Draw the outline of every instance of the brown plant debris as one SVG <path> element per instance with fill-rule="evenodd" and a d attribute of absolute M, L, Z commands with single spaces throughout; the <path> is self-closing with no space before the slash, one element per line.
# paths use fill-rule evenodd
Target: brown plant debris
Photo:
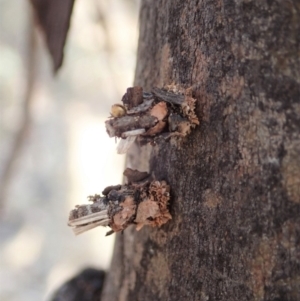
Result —
<path fill-rule="evenodd" d="M 150 174 L 127 168 L 124 173 L 128 180 L 128 184 L 109 186 L 102 191 L 103 196 L 99 195 L 90 196 L 89 199 L 92 203 L 78 206 L 70 212 L 68 225 L 72 227 L 76 235 L 83 233 L 98 226 L 108 226 L 112 229 L 106 235 L 116 232 L 122 231 L 132 224 L 136 224 L 136 230 L 140 230 L 143 226 L 148 225 L 154 227 L 159 227 L 172 218 L 168 208 L 170 196 L 170 186 L 164 181 L 153 180 Z"/>
<path fill-rule="evenodd" d="M 165 89 L 154 88 L 151 92 L 143 92 L 142 87 L 136 87 L 128 88 L 122 99 L 123 105 L 119 104 L 112 105 L 111 118 L 105 122 L 107 132 L 110 137 L 122 138 L 117 149 L 118 153 L 126 153 L 129 148 L 136 139 L 143 144 L 149 142 L 153 144 L 157 143 L 159 138 L 168 139 L 174 138 L 179 139 L 188 135 L 195 126 L 200 124 L 195 112 L 195 105 L 196 101 L 192 96 L 192 89 L 175 89 L 176 86 L 169 86 Z"/>

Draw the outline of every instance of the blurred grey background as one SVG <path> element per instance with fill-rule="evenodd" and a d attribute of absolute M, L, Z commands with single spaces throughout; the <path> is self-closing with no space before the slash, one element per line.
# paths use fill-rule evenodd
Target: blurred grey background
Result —
<path fill-rule="evenodd" d="M 121 183 L 124 166 L 124 156 L 115 154 L 116 145 L 114 139 L 109 139 L 104 129 L 104 120 L 109 116 L 110 106 L 119 102 L 127 87 L 132 86 L 135 67 L 138 32 L 138 0 L 76 0 L 66 45 L 64 63 L 57 75 L 53 77 L 50 58 L 44 44 L 44 38 L 39 29 L 33 26 L 32 10 L 28 0 L 0 0 L 0 188 L 0 301 L 31 300 L 46 300 L 51 292 L 81 269 L 88 266 L 107 269 L 111 260 L 114 236 L 105 237 L 106 228 L 97 228 L 76 238 L 67 224 L 69 211 L 77 204 L 87 203 L 87 195 L 99 194 L 106 186 Z"/>

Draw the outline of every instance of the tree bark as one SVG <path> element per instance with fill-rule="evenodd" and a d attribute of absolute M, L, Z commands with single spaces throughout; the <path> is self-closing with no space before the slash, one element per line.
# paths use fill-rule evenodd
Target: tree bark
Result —
<path fill-rule="evenodd" d="M 111 268 L 102 297 L 104 301 L 127 300 L 293 300 L 300 300 L 300 25 L 300 5 L 298 0 L 289 1 L 177 0 L 154 1 L 142 0 L 140 16 L 140 35 L 135 84 L 142 86 L 147 90 L 172 84 L 193 88 L 200 124 L 185 140 L 180 149 L 166 143 L 139 149 L 136 145 L 127 158 L 129 167 L 152 171 L 158 180 L 166 180 L 171 186 L 171 205 L 172 221 L 158 229 L 145 227 L 138 233 L 133 227 L 118 235 Z"/>

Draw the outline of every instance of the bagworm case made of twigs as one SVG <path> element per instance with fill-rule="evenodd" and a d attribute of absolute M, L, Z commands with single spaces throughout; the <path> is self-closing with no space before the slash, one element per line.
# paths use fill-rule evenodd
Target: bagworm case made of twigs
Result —
<path fill-rule="evenodd" d="M 116 151 L 120 154 L 125 153 L 136 139 L 141 143 L 156 143 L 161 138 L 166 140 L 173 138 L 179 139 L 189 134 L 192 128 L 200 123 L 195 113 L 195 100 L 192 96 L 192 89 L 180 90 L 175 86 L 170 86 L 165 89 L 154 88 L 151 92 L 143 92 L 142 87 L 137 87 L 128 88 L 126 93 L 122 99 L 123 105 L 117 104 L 113 105 L 111 111 L 111 118 L 105 122 L 107 132 L 110 137 L 115 137 L 122 138 Z"/>
<path fill-rule="evenodd" d="M 108 226 L 112 229 L 107 234 L 107 235 L 124 230 L 127 227 L 132 224 L 136 224 L 136 229 L 139 230 L 145 225 L 156 226 L 161 226 L 171 219 L 171 215 L 169 212 L 168 207 L 170 196 L 170 186 L 164 181 L 160 181 L 152 180 L 148 173 L 130 169 L 126 169 L 124 174 L 128 179 L 128 184 L 112 186 L 107 187 L 102 191 L 103 196 L 97 195 L 88 198 L 93 204 L 80 205 L 70 212 L 69 221 L 68 225 L 72 227 L 76 235 L 83 233 L 98 226 Z"/>

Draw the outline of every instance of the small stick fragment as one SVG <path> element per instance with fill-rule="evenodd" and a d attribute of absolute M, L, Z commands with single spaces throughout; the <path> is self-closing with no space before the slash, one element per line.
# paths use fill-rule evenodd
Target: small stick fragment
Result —
<path fill-rule="evenodd" d="M 122 101 L 127 108 L 130 109 L 137 106 L 143 102 L 143 88 L 138 86 L 134 86 L 136 87 L 127 88 L 127 92 L 125 94 L 122 99 Z"/>
<path fill-rule="evenodd" d="M 113 118 L 106 121 L 105 122 L 107 131 L 110 137 L 121 137 L 124 132 L 140 129 L 144 129 L 145 130 L 153 126 L 157 123 L 157 118 L 155 117 L 150 115 L 132 116 L 125 115 L 125 116 L 117 118 Z"/>
<path fill-rule="evenodd" d="M 103 190 L 103 196 L 97 195 L 88 198 L 92 201 L 92 204 L 82 205 L 78 206 L 70 212 L 68 225 L 72 227 L 75 234 L 78 235 L 98 226 L 109 226 L 112 230 L 107 233 L 108 235 L 114 232 L 122 231 L 132 224 L 136 224 L 136 229 L 139 230 L 145 225 L 149 225 L 153 227 L 159 227 L 164 224 L 172 218 L 168 208 L 170 197 L 170 186 L 164 181 L 150 181 L 150 175 L 146 172 L 142 172 L 127 168 L 123 174 L 128 178 L 128 184 L 111 186 L 107 187 Z"/>
<path fill-rule="evenodd" d="M 154 98 L 150 98 L 152 99 L 145 99 L 144 102 L 137 106 L 132 108 L 132 109 L 127 111 L 127 115 L 131 115 L 139 113 L 142 113 L 146 111 L 151 107 L 153 102 L 154 102 Z"/>
<path fill-rule="evenodd" d="M 145 133 L 145 129 L 143 127 L 142 129 L 138 129 L 130 131 L 124 132 L 122 134 L 122 138 L 127 138 L 127 137 L 140 135 L 144 133 Z"/>
<path fill-rule="evenodd" d="M 166 101 L 172 104 L 177 105 L 182 105 L 182 104 L 184 101 L 184 95 L 180 94 L 176 94 L 172 92 L 169 92 L 165 90 L 157 88 L 153 88 L 151 92 L 157 98 L 161 100 Z"/>

